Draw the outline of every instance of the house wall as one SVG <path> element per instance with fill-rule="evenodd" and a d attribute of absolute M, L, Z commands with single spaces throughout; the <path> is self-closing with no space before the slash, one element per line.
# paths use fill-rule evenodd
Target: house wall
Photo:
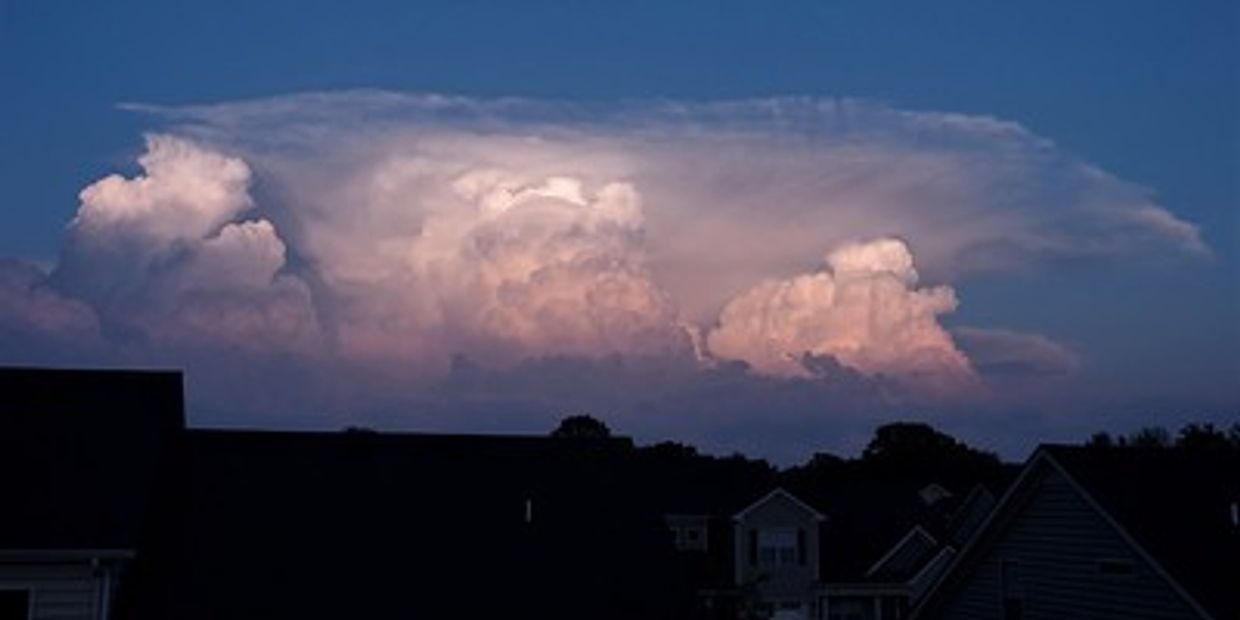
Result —
<path fill-rule="evenodd" d="M 963 583 L 945 602 L 942 614 L 934 616 L 951 619 L 1002 619 L 1005 588 L 1023 601 L 1023 620 L 1080 618 L 1103 619 L 1162 619 L 1198 617 L 1167 581 L 1137 555 L 1114 528 L 1086 501 L 1057 469 L 1044 463 L 1028 499 L 981 557 Z M 1099 570 L 1099 559 L 1130 561 L 1133 573 L 1124 575 L 1107 574 Z M 1005 587 L 1004 562 L 1009 566 Z"/>
<path fill-rule="evenodd" d="M 98 607 L 104 578 L 97 575 L 88 563 L 1 563 L 0 568 L 0 589 L 25 589 L 31 592 L 32 620 L 93 620 L 100 617 Z"/>
<path fill-rule="evenodd" d="M 764 599 L 773 600 L 798 599 L 813 603 L 819 572 L 819 562 L 818 521 L 802 507 L 783 496 L 777 495 L 747 513 L 744 519 L 733 524 L 738 585 L 762 580 L 757 587 Z M 806 560 L 804 565 L 780 566 L 775 567 L 763 566 L 760 561 L 755 565 L 751 565 L 749 550 L 750 533 L 764 528 L 793 528 L 805 532 L 805 544 Z"/>

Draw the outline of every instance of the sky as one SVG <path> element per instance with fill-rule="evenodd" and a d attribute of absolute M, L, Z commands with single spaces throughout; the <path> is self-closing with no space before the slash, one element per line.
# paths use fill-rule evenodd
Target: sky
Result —
<path fill-rule="evenodd" d="M 920 419 L 1015 460 L 1041 441 L 1077 441 L 1095 431 L 1240 421 L 1240 7 L 1204 0 L 1028 3 L 744 2 L 521 3 L 429 2 L 0 3 L 0 185 L 0 363 L 185 368 L 193 425 L 544 433 L 563 415 L 588 411 L 641 441 L 680 440 L 719 454 L 739 451 L 789 464 L 818 451 L 854 453 L 878 423 Z"/>

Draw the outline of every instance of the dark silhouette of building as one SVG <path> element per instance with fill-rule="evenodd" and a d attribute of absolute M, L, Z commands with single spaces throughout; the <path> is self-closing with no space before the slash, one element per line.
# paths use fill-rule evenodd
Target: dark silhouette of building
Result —
<path fill-rule="evenodd" d="M 4 619 L 104 618 L 114 603 L 118 588 L 152 524 L 150 518 L 165 480 L 166 466 L 181 439 L 184 425 L 180 374 L 156 372 L 101 372 L 0 369 L 0 540 L 0 617 Z"/>
<path fill-rule="evenodd" d="M 644 482 L 627 439 L 419 435 L 364 432 L 314 433 L 184 430 L 179 374 L 169 373 L 97 372 L 1 369 L 0 467 L 7 479 L 0 526 L 0 610 L 23 618 L 263 618 L 424 617 L 428 615 L 629 618 L 673 617 L 678 584 L 662 571 L 673 551 L 662 515 L 641 499 Z"/>
<path fill-rule="evenodd" d="M 891 425 L 862 459 L 819 458 L 785 472 L 743 457 L 713 458 L 674 443 L 640 448 L 600 426 L 542 437 L 381 433 L 357 428 L 335 433 L 186 429 L 179 373 L 0 369 L 0 471 L 4 481 L 0 513 L 0 620 L 158 620 L 462 616 L 467 617 L 899 620 L 913 612 L 922 617 L 1235 617 L 1238 500 L 1236 451 L 1041 448 L 996 508 L 993 492 L 1008 486 L 1009 469 L 923 425 Z"/>
<path fill-rule="evenodd" d="M 918 486 L 916 480 L 896 480 L 854 475 L 836 485 L 808 489 L 803 498 L 780 486 L 730 510 L 680 512 L 666 516 L 680 554 L 679 567 L 687 576 L 682 581 L 698 585 L 699 616 L 710 618 L 765 617 L 889 620 L 902 619 L 939 576 L 959 548 L 993 506 L 993 496 L 980 484 L 961 499 L 936 483 Z"/>
<path fill-rule="evenodd" d="M 1211 618 L 1218 620 L 1240 618 L 1240 456 L 1234 448 L 1211 450 L 1043 446 L 1030 458 L 1019 477 L 980 530 L 961 552 L 935 589 L 914 612 L 917 618 L 992 618 L 1015 619 L 1062 618 Z"/>

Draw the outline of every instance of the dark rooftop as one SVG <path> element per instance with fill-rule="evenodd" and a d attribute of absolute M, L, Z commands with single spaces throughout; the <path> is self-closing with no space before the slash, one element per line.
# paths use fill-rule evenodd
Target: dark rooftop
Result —
<path fill-rule="evenodd" d="M 0 422 L 0 471 L 5 472 L 6 483 L 0 503 L 0 548 L 101 549 L 133 548 L 138 541 L 161 467 L 184 426 L 181 375 L 171 372 L 93 371 L 0 368 Z"/>
<path fill-rule="evenodd" d="M 1218 618 L 1240 618 L 1240 529 L 1232 520 L 1232 504 L 1240 500 L 1240 450 L 1194 450 L 1155 448 L 1087 448 L 1071 446 L 1044 446 L 1045 450 L 1161 565 L 1209 611 Z"/>

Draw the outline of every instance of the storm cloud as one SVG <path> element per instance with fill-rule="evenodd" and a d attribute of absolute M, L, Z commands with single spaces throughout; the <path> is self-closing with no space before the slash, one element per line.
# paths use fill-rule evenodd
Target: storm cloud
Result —
<path fill-rule="evenodd" d="M 9 265 L 0 270 L 0 319 L 4 332 L 45 343 L 75 332 L 91 333 L 135 359 L 177 360 L 217 369 L 250 359 L 288 360 L 313 377 L 332 377 L 332 387 L 274 386 L 299 405 L 362 402 L 369 408 L 421 406 L 425 412 L 480 398 L 511 403 L 540 390 L 546 410 L 602 403 L 603 397 L 554 397 L 573 359 L 593 370 L 574 389 L 614 395 L 597 381 L 611 360 L 622 360 L 615 383 L 660 394 L 655 400 L 614 397 L 615 408 L 702 409 L 701 392 L 731 376 L 791 394 L 810 384 L 813 398 L 854 412 L 900 404 L 983 398 L 990 375 L 1037 377 L 1072 373 L 1078 357 L 1045 336 L 998 329 L 945 328 L 940 321 L 962 303 L 955 286 L 977 273 L 1016 274 L 1028 266 L 1059 258 L 1109 260 L 1156 248 L 1188 255 L 1208 254 L 1197 228 L 1163 208 L 1148 189 L 1112 176 L 1012 122 L 981 116 L 909 111 L 861 101 L 796 98 L 711 103 L 649 102 L 578 104 L 510 99 L 489 100 L 365 91 L 306 95 L 189 107 L 126 106 L 153 119 L 136 176 L 109 175 L 84 188 L 58 263 L 49 274 Z M 229 393 L 215 402 L 244 408 L 244 399 Z"/>

